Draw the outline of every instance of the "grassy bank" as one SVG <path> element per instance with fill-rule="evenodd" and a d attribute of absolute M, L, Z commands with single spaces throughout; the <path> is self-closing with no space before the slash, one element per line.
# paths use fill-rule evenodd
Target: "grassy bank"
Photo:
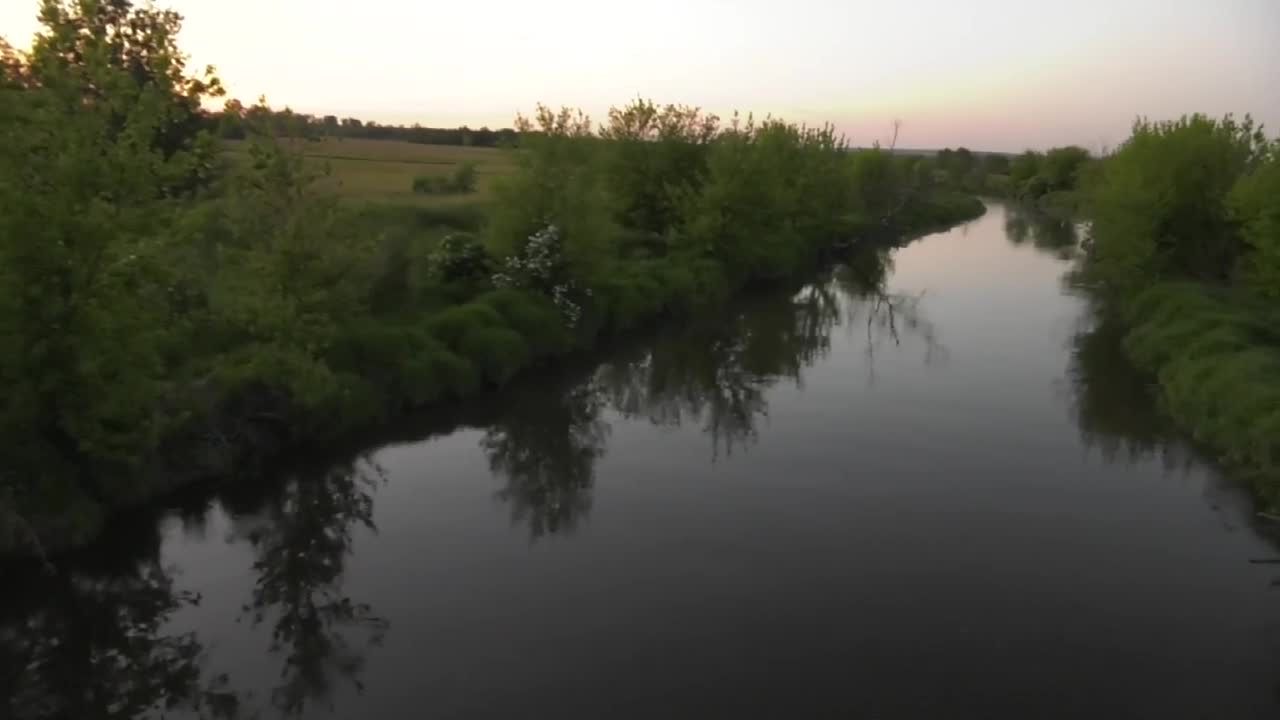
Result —
<path fill-rule="evenodd" d="M 1269 320 L 1267 309 L 1230 290 L 1195 283 L 1169 282 L 1146 288 L 1128 303 L 1124 315 L 1129 327 L 1124 348 L 1136 364 L 1152 373 L 1157 381 L 1165 410 L 1200 443 L 1217 450 L 1225 463 L 1238 469 L 1268 506 L 1275 507 L 1280 499 L 1280 338 L 1273 311 Z"/>
<path fill-rule="evenodd" d="M 1177 423 L 1251 482 L 1264 504 L 1274 509 L 1280 502 L 1280 310 L 1280 161 L 1276 141 L 1268 141 L 1252 123 L 1192 116 L 1173 123 L 1138 123 L 1131 138 L 1099 166 L 1097 178 L 1088 185 L 1086 202 L 1092 221 L 1092 240 L 1083 273 L 1107 299 L 1126 326 L 1124 345 L 1132 360 L 1156 379 L 1163 405 Z"/>

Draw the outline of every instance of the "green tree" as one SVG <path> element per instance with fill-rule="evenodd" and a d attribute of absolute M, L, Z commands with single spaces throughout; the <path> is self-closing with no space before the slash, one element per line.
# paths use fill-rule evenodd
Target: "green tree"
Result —
<path fill-rule="evenodd" d="M 591 278 L 612 254 L 618 235 L 612 199 L 604 182 L 598 143 L 589 118 L 579 111 L 563 108 L 557 112 L 540 104 L 533 118 L 518 117 L 517 127 L 523 135 L 519 171 L 496 185 L 494 209 L 488 227 L 490 245 L 501 255 L 521 254 L 530 237 L 550 225 L 556 226 L 573 277 L 580 280 Z"/>
<path fill-rule="evenodd" d="M 183 211 L 180 199 L 214 178 L 216 147 L 193 119 L 202 99 L 219 94 L 217 79 L 189 77 L 175 39 L 181 19 L 174 13 L 134 8 L 128 1 L 59 3 L 50 0 L 41 5 L 42 30 L 27 56 L 8 55 L 6 101 L 0 107 L 0 207 L 0 335 L 6 347 L 0 362 L 0 392 L 7 398 L 0 423 L 8 438 L 0 462 L 0 475 L 22 478 L 21 493 L 38 506 L 67 506 L 78 493 L 72 474 L 93 499 L 128 497 L 133 489 L 123 480 L 145 449 L 154 446 L 166 420 L 159 401 L 166 388 L 164 348 L 171 339 L 168 319 L 173 275 L 165 260 L 173 248 L 172 226 Z"/>
<path fill-rule="evenodd" d="M 1009 183 L 1014 194 L 1021 196 L 1027 194 L 1034 178 L 1039 176 L 1044 157 L 1041 153 L 1028 150 L 1013 159 L 1010 163 L 1009 174 Z"/>
<path fill-rule="evenodd" d="M 1155 123 L 1144 120 L 1135 123 L 1132 136 L 1105 163 L 1090 191 L 1096 259 L 1094 268 L 1103 280 L 1122 289 L 1135 290 L 1160 279 L 1173 277 L 1219 282 L 1230 279 L 1244 247 L 1227 199 L 1238 180 L 1263 159 L 1267 146 L 1265 138 L 1249 117 L 1240 122 L 1229 116 L 1218 120 L 1194 114 L 1175 121 Z"/>
<path fill-rule="evenodd" d="M 1090 159 L 1089 151 L 1077 146 L 1066 146 L 1051 149 L 1045 154 L 1038 174 L 1044 178 L 1045 186 L 1049 192 L 1075 189 L 1080 171 Z"/>
<path fill-rule="evenodd" d="M 637 100 L 621 108 L 610 108 L 608 121 L 599 134 L 607 143 L 606 171 L 612 192 L 618 200 L 619 221 L 627 227 L 654 234 L 662 234 L 676 224 L 680 198 L 698 191 L 705 176 L 709 146 L 718 134 L 719 118 L 692 107 L 669 105 L 660 108 L 649 100 Z"/>
<path fill-rule="evenodd" d="M 1253 173 L 1241 179 L 1233 189 L 1229 201 L 1233 218 L 1240 223 L 1242 235 L 1249 254 L 1242 260 L 1242 274 L 1249 287 L 1272 302 L 1280 301 L 1280 139 L 1272 143 L 1266 154 L 1266 158 Z"/>

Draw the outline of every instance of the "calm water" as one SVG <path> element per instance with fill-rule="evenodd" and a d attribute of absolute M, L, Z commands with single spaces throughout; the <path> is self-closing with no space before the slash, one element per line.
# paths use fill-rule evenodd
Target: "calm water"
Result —
<path fill-rule="evenodd" d="M 126 717 L 199 686 L 207 715 L 237 706 L 246 715 L 356 718 L 623 717 L 719 716 L 1261 718 L 1280 713 L 1280 566 L 1250 562 L 1280 555 L 1258 532 L 1247 500 L 1170 432 L 1116 346 L 1116 337 L 1065 284 L 1072 229 L 1038 224 L 993 204 L 985 218 L 897 250 L 878 293 L 875 258 L 840 268 L 799 292 L 760 297 L 716 318 L 618 348 L 596 363 L 541 376 L 453 417 L 430 417 L 338 465 L 300 470 L 274 484 L 235 488 L 161 517 L 130 518 L 104 545 L 55 577 L 14 582 L 2 606 L 7 686 L 25 710 L 66 706 L 78 718 L 110 702 Z"/>

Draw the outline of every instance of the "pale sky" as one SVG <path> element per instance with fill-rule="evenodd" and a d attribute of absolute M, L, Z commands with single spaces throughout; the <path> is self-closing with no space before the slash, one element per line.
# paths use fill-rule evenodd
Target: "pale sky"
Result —
<path fill-rule="evenodd" d="M 736 108 L 812 124 L 831 122 L 859 146 L 887 137 L 892 118 L 902 118 L 901 147 L 959 146 L 1010 151 L 1073 143 L 1096 149 L 1118 143 L 1137 114 L 1166 119 L 1188 111 L 1252 113 L 1274 132 L 1280 128 L 1280 0 L 872 0 L 652 0 L 637 5 L 595 0 L 441 2 L 424 0 L 174 0 L 162 3 L 187 17 L 182 42 L 196 65 L 215 64 L 231 94 L 248 102 L 264 94 L 273 106 L 288 105 L 299 111 L 432 126 L 509 126 L 516 111 L 530 111 L 536 103 L 579 106 L 595 117 L 635 96 L 695 105 L 726 115 Z M 35 29 L 36 0 L 1 0 L 0 34 L 23 46 Z"/>

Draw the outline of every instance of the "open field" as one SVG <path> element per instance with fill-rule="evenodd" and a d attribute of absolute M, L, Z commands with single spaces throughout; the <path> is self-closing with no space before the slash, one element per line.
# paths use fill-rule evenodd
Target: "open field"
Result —
<path fill-rule="evenodd" d="M 514 170 L 516 158 L 515 151 L 492 148 L 430 145 L 387 140 L 327 138 L 319 140 L 293 141 L 303 154 L 329 173 L 324 183 L 337 188 L 343 197 L 358 200 L 427 206 L 465 204 L 486 197 L 495 179 Z M 475 163 L 479 178 L 477 193 L 453 195 L 416 194 L 411 191 L 414 178 L 420 176 L 448 176 L 463 162 Z M 238 154 L 247 152 L 248 143 L 244 141 L 226 142 L 229 153 Z"/>

